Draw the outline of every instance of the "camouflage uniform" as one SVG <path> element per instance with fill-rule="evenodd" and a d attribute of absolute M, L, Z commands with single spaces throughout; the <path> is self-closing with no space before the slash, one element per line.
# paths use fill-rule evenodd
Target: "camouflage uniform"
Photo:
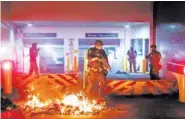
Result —
<path fill-rule="evenodd" d="M 160 79 L 159 76 L 159 71 L 162 67 L 160 64 L 161 55 L 160 52 L 156 51 L 152 51 L 147 57 L 148 60 L 149 58 L 150 64 L 150 74 L 151 80 Z"/>
<path fill-rule="evenodd" d="M 98 49 L 94 47 L 94 48 L 89 49 L 88 52 L 88 77 L 87 75 L 88 82 L 86 90 L 87 93 L 91 91 L 95 94 L 98 92 L 99 97 L 102 97 L 103 95 L 104 90 L 106 83 L 106 78 L 108 71 L 109 68 L 110 70 L 110 67 L 108 63 L 108 59 L 106 54 L 104 50 L 102 49 Z M 99 83 L 100 82 L 101 84 L 99 88 L 98 89 Z"/>

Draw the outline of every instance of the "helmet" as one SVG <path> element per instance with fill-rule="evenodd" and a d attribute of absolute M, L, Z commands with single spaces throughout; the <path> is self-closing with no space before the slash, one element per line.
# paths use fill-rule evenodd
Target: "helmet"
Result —
<path fill-rule="evenodd" d="M 151 48 L 157 48 L 156 45 L 155 46 L 154 44 L 149 47 Z"/>
<path fill-rule="evenodd" d="M 98 44 L 103 45 L 103 42 L 100 40 L 96 40 L 94 44 L 97 45 Z"/>
<path fill-rule="evenodd" d="M 37 45 L 37 43 L 33 43 L 32 46 L 32 47 L 36 47 Z"/>

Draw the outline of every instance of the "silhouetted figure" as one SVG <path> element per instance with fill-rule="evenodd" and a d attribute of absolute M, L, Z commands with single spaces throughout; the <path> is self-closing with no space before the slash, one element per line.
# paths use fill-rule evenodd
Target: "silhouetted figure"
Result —
<path fill-rule="evenodd" d="M 36 72 L 34 73 L 38 75 L 39 74 L 38 70 L 37 59 L 39 49 L 37 49 L 37 43 L 33 43 L 32 46 L 29 51 L 30 59 L 30 67 L 29 74 L 33 74 L 31 73 Z"/>
<path fill-rule="evenodd" d="M 134 72 L 136 72 L 136 59 L 137 53 L 133 48 L 132 46 L 129 51 L 128 50 L 127 54 L 129 58 L 128 58 L 130 66 L 130 72 L 132 72 L 132 65 L 134 69 Z"/>
<path fill-rule="evenodd" d="M 151 53 L 145 57 L 148 59 L 149 59 L 150 63 L 150 74 L 151 80 L 159 80 L 160 79 L 159 76 L 159 71 L 162 67 L 162 65 L 160 63 L 161 56 L 160 51 L 159 53 L 156 49 L 156 45 L 151 45 L 150 49 L 151 47 Z"/>

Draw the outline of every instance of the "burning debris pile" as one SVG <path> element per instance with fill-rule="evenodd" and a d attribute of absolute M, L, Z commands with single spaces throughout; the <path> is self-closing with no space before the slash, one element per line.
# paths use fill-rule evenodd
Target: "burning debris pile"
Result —
<path fill-rule="evenodd" d="M 42 83 L 38 83 L 41 81 L 37 80 L 35 83 L 36 84 L 29 84 L 26 89 L 28 93 L 27 99 L 16 103 L 24 112 L 31 114 L 37 114 L 41 113 L 48 114 L 53 114 L 72 115 L 90 115 L 97 114 L 102 111 L 106 109 L 106 102 L 104 101 L 99 102 L 95 99 L 89 99 L 83 92 L 73 93 L 67 93 L 60 90 L 59 91 L 60 86 L 56 85 L 54 86 L 55 88 L 48 87 L 49 84 L 49 86 L 54 85 L 52 81 L 48 84 L 46 79 L 43 81 L 42 79 Z M 66 91 L 69 92 L 73 92 L 71 91 Z M 36 85 L 39 84 L 39 86 Z"/>
<path fill-rule="evenodd" d="M 76 94 L 73 93 L 64 95 L 65 96 L 61 99 L 57 99 L 55 100 L 57 101 L 53 102 L 49 99 L 44 102 L 41 102 L 36 95 L 29 95 L 28 100 L 27 102 L 16 103 L 26 112 L 29 113 L 42 113 L 55 114 L 72 115 L 86 115 L 97 114 L 101 111 L 102 111 L 106 109 L 106 103 L 103 101 L 99 103 L 95 100 L 90 100 L 86 97 L 84 93 L 81 92 Z"/>

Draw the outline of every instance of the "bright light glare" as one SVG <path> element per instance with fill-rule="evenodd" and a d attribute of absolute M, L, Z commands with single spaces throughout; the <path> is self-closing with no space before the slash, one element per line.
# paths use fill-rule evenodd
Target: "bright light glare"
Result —
<path fill-rule="evenodd" d="M 29 22 L 28 27 L 32 27 L 32 23 L 31 25 Z"/>
<path fill-rule="evenodd" d="M 130 25 L 125 25 L 126 28 L 130 28 Z"/>
<path fill-rule="evenodd" d="M 4 70 L 9 70 L 13 67 L 12 66 L 11 62 L 4 62 L 3 67 Z"/>
<path fill-rule="evenodd" d="M 50 45 L 46 45 L 44 48 L 46 51 L 52 55 L 54 61 L 56 61 L 58 56 L 57 55 L 53 50 L 52 50 Z"/>

